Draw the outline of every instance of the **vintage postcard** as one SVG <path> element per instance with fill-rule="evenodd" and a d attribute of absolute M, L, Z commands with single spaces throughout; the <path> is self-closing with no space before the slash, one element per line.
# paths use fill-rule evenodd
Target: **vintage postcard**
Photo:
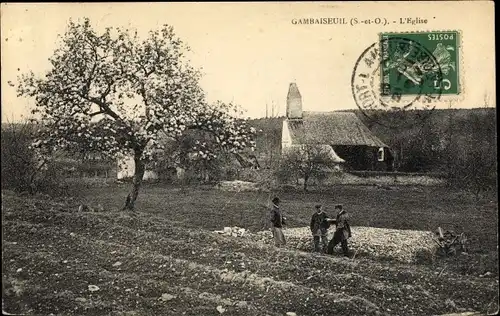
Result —
<path fill-rule="evenodd" d="M 2 313 L 8 315 L 427 315 L 494 315 L 499 309 L 496 95 L 494 2 L 490 1 L 333 2 L 1 3 L 2 233 Z"/>

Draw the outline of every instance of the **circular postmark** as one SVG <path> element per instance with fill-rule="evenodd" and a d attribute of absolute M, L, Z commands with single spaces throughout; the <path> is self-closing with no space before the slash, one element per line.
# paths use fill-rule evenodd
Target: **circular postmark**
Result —
<path fill-rule="evenodd" d="M 431 52 L 417 41 L 398 36 L 383 38 L 378 42 L 371 45 L 362 53 L 356 62 L 351 79 L 351 86 L 354 99 L 358 107 L 364 115 L 380 124 L 392 127 L 416 123 L 416 117 L 420 120 L 429 116 L 433 108 L 432 103 L 440 98 L 442 93 L 441 81 L 443 77 L 440 65 Z M 398 112 L 397 115 L 386 115 L 390 112 Z"/>

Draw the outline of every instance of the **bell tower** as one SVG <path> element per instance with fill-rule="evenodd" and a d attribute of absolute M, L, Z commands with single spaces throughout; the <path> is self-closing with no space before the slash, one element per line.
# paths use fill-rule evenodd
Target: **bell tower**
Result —
<path fill-rule="evenodd" d="M 287 96 L 287 101 L 286 114 L 288 119 L 302 119 L 302 98 L 297 86 L 296 82 L 292 82 L 289 86 L 289 90 Z"/>

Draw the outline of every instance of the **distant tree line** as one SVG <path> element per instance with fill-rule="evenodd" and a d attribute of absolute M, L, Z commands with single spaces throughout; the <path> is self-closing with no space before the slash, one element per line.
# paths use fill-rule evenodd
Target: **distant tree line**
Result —
<path fill-rule="evenodd" d="M 456 110 L 458 109 L 435 110 L 418 120 L 413 115 L 413 121 L 409 120 L 397 127 L 388 127 L 382 123 L 391 122 L 393 113 L 387 113 L 378 117 L 379 122 L 374 122 L 364 117 L 363 119 L 372 131 L 387 143 L 395 155 L 396 170 L 403 172 L 437 172 L 445 174 L 449 185 L 470 190 L 477 194 L 496 187 L 497 167 L 496 115 L 495 109 L 486 107 L 478 109 Z"/>
<path fill-rule="evenodd" d="M 371 130 L 388 144 L 396 157 L 396 172 L 440 173 L 445 175 L 450 186 L 470 191 L 477 194 L 496 188 L 497 166 L 496 118 L 494 109 L 454 110 L 438 111 L 417 124 L 411 124 L 390 128 L 364 120 Z M 116 161 L 94 160 L 75 154 L 72 159 L 40 159 L 29 146 L 32 140 L 34 126 L 28 124 L 2 125 L 2 188 L 14 188 L 20 191 L 36 191 L 60 182 L 56 177 L 79 176 L 102 176 L 116 168 Z M 214 139 L 197 131 L 191 131 L 170 142 L 149 167 L 158 173 L 161 180 L 173 182 L 176 178 L 176 167 L 182 168 L 185 173 L 184 182 L 189 183 L 212 183 L 221 180 L 242 179 L 244 167 L 238 162 L 233 153 L 215 149 Z M 310 148 L 307 156 L 301 158 L 296 153 L 280 158 L 280 129 L 281 119 L 271 119 L 273 124 L 262 119 L 251 121 L 247 124 L 256 126 L 260 130 L 256 135 L 256 155 L 273 152 L 273 161 L 267 162 L 259 161 L 264 169 L 271 168 L 276 179 L 281 183 L 289 181 L 296 182 L 300 179 L 308 179 L 302 183 L 305 189 L 311 181 L 321 182 L 332 167 L 327 159 L 321 159 L 321 154 L 314 154 L 314 148 Z M 210 147 L 213 153 L 209 159 L 201 157 Z M 241 154 L 247 157 L 250 152 Z"/>

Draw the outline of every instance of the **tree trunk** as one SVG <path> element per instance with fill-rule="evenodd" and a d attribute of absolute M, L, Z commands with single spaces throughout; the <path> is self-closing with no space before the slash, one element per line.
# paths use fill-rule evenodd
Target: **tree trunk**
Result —
<path fill-rule="evenodd" d="M 304 182 L 303 187 L 304 191 L 307 191 L 307 183 L 309 179 L 309 176 L 305 176 L 304 178 Z"/>
<path fill-rule="evenodd" d="M 134 156 L 134 163 L 135 167 L 132 188 L 127 197 L 123 210 L 127 210 L 132 211 L 134 210 L 135 204 L 143 178 L 145 171 L 145 166 L 144 162 L 140 159 L 142 154 L 141 152 L 136 152 Z"/>

